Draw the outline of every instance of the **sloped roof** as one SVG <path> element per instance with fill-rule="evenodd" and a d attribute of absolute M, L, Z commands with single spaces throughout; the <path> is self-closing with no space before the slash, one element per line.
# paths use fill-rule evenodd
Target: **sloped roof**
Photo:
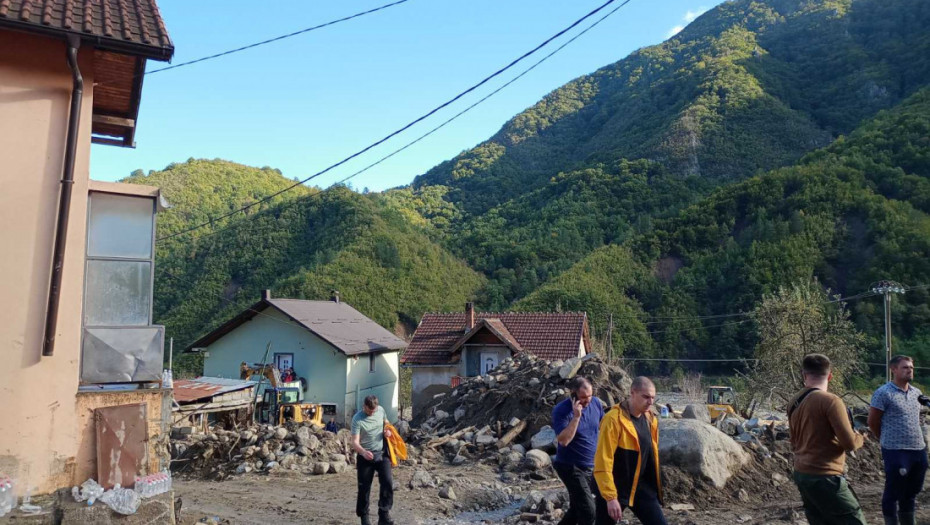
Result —
<path fill-rule="evenodd" d="M 0 27 L 50 35 L 73 34 L 92 44 L 95 48 L 142 56 L 163 61 L 169 60 L 173 54 L 174 48 L 155 0 L 0 0 Z"/>
<path fill-rule="evenodd" d="M 482 330 L 487 330 L 514 352 L 523 352 L 522 348 L 500 319 L 494 318 L 478 319 L 474 328 L 463 335 L 449 350 L 450 354 L 455 354 L 476 334 Z"/>
<path fill-rule="evenodd" d="M 206 347 L 268 308 L 275 308 L 299 325 L 325 341 L 341 352 L 348 356 L 400 350 L 406 347 L 407 343 L 362 314 L 346 303 L 331 301 L 316 301 L 292 299 L 263 299 L 235 317 L 191 344 L 185 351 L 189 352 L 196 348 Z"/>
<path fill-rule="evenodd" d="M 502 326 L 522 350 L 548 360 L 566 359 L 577 356 L 582 340 L 589 349 L 586 316 L 584 312 L 547 313 L 519 312 L 506 312 L 502 313 L 482 312 L 476 314 L 476 327 L 483 325 L 480 321 L 487 320 L 489 326 Z M 476 331 L 465 332 L 466 313 L 429 313 L 424 315 L 407 349 L 401 356 L 401 363 L 410 365 L 449 364 L 453 356 L 453 349 L 461 344 L 462 336 L 471 335 Z"/>
<path fill-rule="evenodd" d="M 257 384 L 255 381 L 210 377 L 200 377 L 195 379 L 179 380 L 173 382 L 173 392 L 175 400 L 179 403 L 183 403 L 210 398 L 217 395 L 249 388 Z"/>

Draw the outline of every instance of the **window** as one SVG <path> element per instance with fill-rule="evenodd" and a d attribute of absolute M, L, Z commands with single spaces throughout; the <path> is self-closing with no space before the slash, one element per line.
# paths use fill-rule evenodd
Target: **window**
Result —
<path fill-rule="evenodd" d="M 96 192 L 90 192 L 88 207 L 83 319 L 84 334 L 82 352 L 81 382 L 87 384 L 126 382 L 157 381 L 161 376 L 164 334 L 163 327 L 152 325 L 155 210 L 155 198 Z"/>
<path fill-rule="evenodd" d="M 369 373 L 374 373 L 375 371 L 375 362 L 377 358 L 377 354 L 369 354 Z"/>

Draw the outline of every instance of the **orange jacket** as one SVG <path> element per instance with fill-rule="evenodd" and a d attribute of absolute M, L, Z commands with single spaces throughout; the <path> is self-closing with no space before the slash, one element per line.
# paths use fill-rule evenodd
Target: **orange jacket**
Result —
<path fill-rule="evenodd" d="M 390 437 L 386 437 L 389 455 L 392 466 L 398 466 L 398 460 L 405 460 L 408 458 L 406 445 L 396 428 L 390 423 L 385 420 L 384 430 L 389 430 L 391 433 Z"/>

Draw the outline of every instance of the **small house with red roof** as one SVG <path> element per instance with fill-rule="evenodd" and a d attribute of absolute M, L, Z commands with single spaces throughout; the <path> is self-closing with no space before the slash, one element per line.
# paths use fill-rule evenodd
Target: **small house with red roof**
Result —
<path fill-rule="evenodd" d="M 475 312 L 473 303 L 467 303 L 465 312 L 425 314 L 401 359 L 401 366 L 412 369 L 412 389 L 414 410 L 438 394 L 450 391 L 465 377 L 485 375 L 505 359 L 520 353 L 528 353 L 547 360 L 564 360 L 585 355 L 591 350 L 586 312 L 559 312 L 551 313 L 529 312 Z"/>

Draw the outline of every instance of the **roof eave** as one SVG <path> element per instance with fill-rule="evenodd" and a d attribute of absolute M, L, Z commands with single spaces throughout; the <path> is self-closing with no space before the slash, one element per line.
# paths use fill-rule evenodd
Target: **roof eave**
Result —
<path fill-rule="evenodd" d="M 113 38 L 90 35 L 85 32 L 38 25 L 30 22 L 0 18 L 0 27 L 17 31 L 60 38 L 70 35 L 78 36 L 82 42 L 99 49 L 123 53 L 152 59 L 164 62 L 170 61 L 174 53 L 174 47 L 172 43 L 167 46 L 161 46 L 129 42 Z"/>

